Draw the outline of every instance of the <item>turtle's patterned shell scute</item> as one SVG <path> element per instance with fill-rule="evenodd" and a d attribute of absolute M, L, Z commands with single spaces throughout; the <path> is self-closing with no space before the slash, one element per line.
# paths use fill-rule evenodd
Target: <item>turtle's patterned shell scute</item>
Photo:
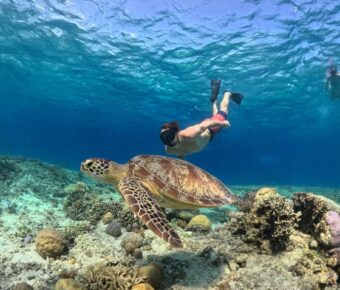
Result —
<path fill-rule="evenodd" d="M 206 207 L 229 204 L 233 202 L 234 196 L 228 188 L 219 180 L 205 171 L 194 165 L 186 161 L 174 158 L 154 155 L 139 155 L 128 161 L 129 171 L 129 175 L 140 178 L 153 186 L 162 196 L 175 202 L 196 205 Z"/>

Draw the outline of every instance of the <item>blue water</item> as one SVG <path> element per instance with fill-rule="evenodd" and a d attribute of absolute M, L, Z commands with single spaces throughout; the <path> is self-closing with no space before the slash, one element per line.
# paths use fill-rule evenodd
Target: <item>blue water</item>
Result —
<path fill-rule="evenodd" d="M 332 102 L 325 92 L 326 69 L 331 62 L 340 65 L 340 2 L 335 0 L 303 1 L 263 1 L 259 0 L 237 1 L 211 0 L 172 1 L 46 0 L 0 0 L 0 154 L 20 155 L 39 159 L 76 169 L 84 158 L 95 156 L 108 158 L 121 162 L 141 153 L 164 154 L 159 138 L 159 128 L 163 122 L 177 119 L 183 128 L 210 116 L 210 78 L 223 78 L 223 88 L 242 92 L 246 97 L 241 106 L 230 104 L 230 128 L 221 132 L 203 152 L 191 155 L 187 159 L 219 177 L 227 184 L 278 184 L 340 186 L 340 101 Z"/>

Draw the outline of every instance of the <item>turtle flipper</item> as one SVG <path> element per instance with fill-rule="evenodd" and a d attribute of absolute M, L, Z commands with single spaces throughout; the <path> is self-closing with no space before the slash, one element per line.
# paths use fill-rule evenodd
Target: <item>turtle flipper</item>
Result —
<path fill-rule="evenodd" d="M 118 184 L 118 189 L 131 209 L 134 214 L 151 230 L 158 236 L 175 247 L 182 247 L 182 243 L 179 236 L 175 231 L 170 225 L 166 217 L 155 198 L 151 195 L 146 187 L 140 182 L 138 178 L 130 177 L 126 177 L 121 180 Z"/>

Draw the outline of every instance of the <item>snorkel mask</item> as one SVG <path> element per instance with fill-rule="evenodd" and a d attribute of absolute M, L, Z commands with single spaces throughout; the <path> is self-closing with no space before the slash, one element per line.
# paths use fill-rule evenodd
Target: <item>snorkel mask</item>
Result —
<path fill-rule="evenodd" d="M 176 133 L 173 129 L 169 128 L 167 129 L 163 129 L 160 134 L 161 141 L 166 145 L 171 146 L 171 147 L 175 146 L 177 142 L 176 141 Z"/>
<path fill-rule="evenodd" d="M 177 122 L 168 122 L 170 123 L 165 123 L 162 127 L 160 133 L 160 138 L 163 143 L 164 144 L 171 147 L 175 146 L 177 142 L 176 137 L 176 136 L 179 131 L 179 126 Z"/>

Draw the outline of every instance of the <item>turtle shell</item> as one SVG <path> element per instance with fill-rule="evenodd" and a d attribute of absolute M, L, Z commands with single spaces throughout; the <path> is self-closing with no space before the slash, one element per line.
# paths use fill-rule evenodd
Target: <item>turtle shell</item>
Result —
<path fill-rule="evenodd" d="M 128 163 L 128 169 L 129 175 L 140 178 L 151 188 L 151 192 L 159 199 L 163 199 L 163 203 L 166 207 L 181 208 L 185 208 L 188 204 L 188 208 L 193 207 L 210 207 L 234 203 L 235 197 L 229 189 L 219 180 L 210 174 L 196 166 L 186 161 L 178 159 L 154 155 L 140 155 L 131 159 Z"/>

